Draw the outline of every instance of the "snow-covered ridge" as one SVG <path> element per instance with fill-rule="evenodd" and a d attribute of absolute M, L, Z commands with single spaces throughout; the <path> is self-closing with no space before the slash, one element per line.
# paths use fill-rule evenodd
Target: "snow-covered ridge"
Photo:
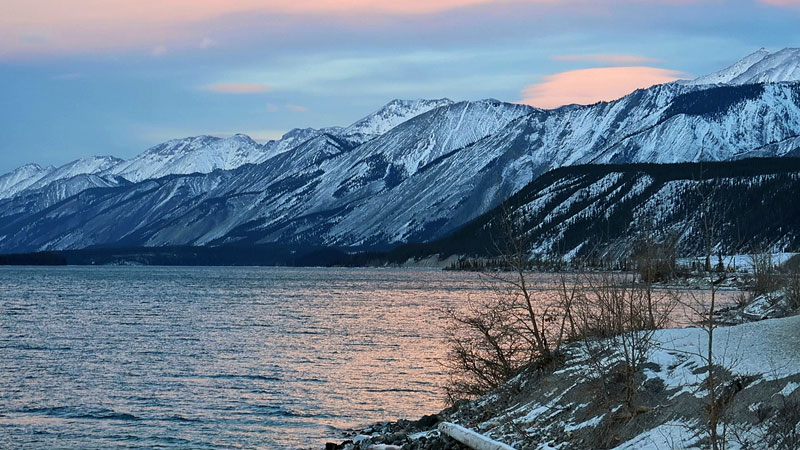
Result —
<path fill-rule="evenodd" d="M 82 158 L 59 167 L 42 167 L 36 164 L 27 164 L 0 177 L 0 199 L 12 197 L 26 190 L 35 190 L 57 181 L 67 180 L 73 177 L 90 174 L 102 177 L 121 177 L 133 183 L 162 176 L 212 172 L 216 170 L 231 170 L 246 164 L 257 164 L 293 149 L 313 138 L 327 134 L 343 138 L 355 145 L 374 139 L 413 117 L 453 103 L 450 99 L 419 100 L 394 100 L 371 114 L 346 127 L 331 127 L 319 129 L 307 128 L 290 130 L 279 139 L 260 144 L 243 133 L 224 138 L 204 135 L 171 140 L 150 148 L 128 161 L 108 156 Z M 74 188 L 61 191 L 71 193 Z M 85 184 L 82 179 L 76 186 Z"/>
<path fill-rule="evenodd" d="M 423 99 L 413 100 L 403 100 L 397 99 L 393 100 L 380 109 L 356 122 L 343 130 L 343 134 L 349 136 L 364 136 L 366 140 L 383 134 L 412 117 L 425 113 L 433 109 L 449 105 L 454 103 L 452 100 L 444 98 L 443 99 L 427 100 Z"/>
<path fill-rule="evenodd" d="M 10 172 L 0 176 L 0 198 L 12 196 L 18 192 L 25 189 L 49 173 L 55 170 L 55 167 L 51 166 L 44 168 L 37 164 L 26 164 Z"/>
<path fill-rule="evenodd" d="M 758 83 L 790 82 L 800 80 L 800 48 L 785 48 L 779 51 L 772 53 L 763 48 L 738 61 L 732 65 L 720 71 L 700 77 L 694 80 L 679 82 L 682 84 L 696 86 L 700 85 L 717 84 L 740 85 Z"/>
<path fill-rule="evenodd" d="M 21 167 L 0 177 L 0 199 L 14 196 L 28 190 L 36 190 L 56 181 L 68 179 L 81 175 L 102 173 L 123 162 L 123 160 L 109 156 L 83 158 L 70 162 L 59 167 L 50 166 L 43 168 L 37 164 L 28 164 Z"/>

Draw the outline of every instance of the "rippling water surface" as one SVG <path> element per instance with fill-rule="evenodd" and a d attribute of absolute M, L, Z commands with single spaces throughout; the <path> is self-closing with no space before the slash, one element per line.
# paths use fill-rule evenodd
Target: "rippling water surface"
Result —
<path fill-rule="evenodd" d="M 233 268 L 89 267 L 0 269 L 0 448 L 63 449 L 174 448 L 315 448 L 338 437 L 342 428 L 403 417 L 417 418 L 443 407 L 442 384 L 445 378 L 438 360 L 444 353 L 441 306 L 486 294 L 475 274 L 420 270 Z"/>
<path fill-rule="evenodd" d="M 119 267 L 0 268 L 0 449 L 118 449 L 141 448 L 214 449 L 242 448 L 261 449 L 321 448 L 325 441 L 340 439 L 343 429 L 402 417 L 414 419 L 441 409 L 446 376 L 439 362 L 446 352 L 443 309 L 490 295 L 477 274 L 403 269 L 189 268 Z M 530 274 L 529 281 L 545 296 L 552 294 L 558 278 L 552 274 Z M 682 312 L 674 323 L 683 325 L 691 314 Z"/>

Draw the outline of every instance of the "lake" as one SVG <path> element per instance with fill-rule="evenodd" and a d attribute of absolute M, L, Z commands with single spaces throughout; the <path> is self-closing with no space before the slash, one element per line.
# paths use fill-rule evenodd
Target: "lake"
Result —
<path fill-rule="evenodd" d="M 0 448 L 61 449 L 182 448 L 205 449 L 246 448 L 271 449 L 321 447 L 326 440 L 337 440 L 345 428 L 399 418 L 418 418 L 444 407 L 442 385 L 446 378 L 439 359 L 445 354 L 442 307 L 486 294 L 476 274 L 404 269 L 195 268 L 108 267 L 0 268 Z"/>
<path fill-rule="evenodd" d="M 0 448 L 52 449 L 229 448 L 268 449 L 321 448 L 326 441 L 340 441 L 345 429 L 398 418 L 416 419 L 445 407 L 443 389 L 447 376 L 441 362 L 446 353 L 445 310 L 491 294 L 477 273 L 411 269 L 360 269 L 199 267 L 0 267 Z M 530 274 L 535 286 L 549 295 L 557 278 L 553 274 Z"/>

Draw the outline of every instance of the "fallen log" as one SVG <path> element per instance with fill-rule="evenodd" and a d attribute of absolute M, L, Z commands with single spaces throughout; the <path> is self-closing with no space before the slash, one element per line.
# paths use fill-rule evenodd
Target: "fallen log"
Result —
<path fill-rule="evenodd" d="M 438 427 L 440 432 L 475 450 L 516 450 L 509 445 L 496 441 L 488 437 L 469 429 L 453 423 L 445 422 L 441 422 Z"/>

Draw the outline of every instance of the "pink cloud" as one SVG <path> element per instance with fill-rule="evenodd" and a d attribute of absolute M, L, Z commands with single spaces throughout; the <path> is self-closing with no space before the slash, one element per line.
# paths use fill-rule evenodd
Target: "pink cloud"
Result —
<path fill-rule="evenodd" d="M 629 67 L 612 67 L 585 69 L 563 72 L 545 77 L 541 83 L 531 85 L 525 88 L 522 93 L 523 99 L 519 102 L 542 108 L 549 109 L 569 104 L 591 104 L 601 101 L 610 101 L 621 97 L 639 88 L 644 88 L 682 78 L 689 78 L 688 74 L 673 70 L 643 66 L 631 66 Z"/>
<path fill-rule="evenodd" d="M 58 54 L 132 47 L 151 48 L 159 44 L 175 49 L 174 42 L 196 42 L 204 37 L 202 27 L 206 21 L 228 15 L 247 13 L 336 16 L 344 22 L 370 15 L 423 15 L 462 8 L 494 4 L 532 3 L 546 5 L 565 5 L 581 11 L 596 4 L 590 0 L 405 0 L 401 1 L 379 0 L 115 0 L 3 0 L 3 9 L 7 14 L 0 14 L 0 55 Z M 612 4 L 641 1 L 670 4 L 702 1 L 706 0 L 613 0 Z M 214 42 L 204 39 L 199 46 L 205 48 Z M 33 42 L 29 36 L 37 36 Z"/>
<path fill-rule="evenodd" d="M 4 0 L 3 9 L 6 13 L 0 15 L 0 56 L 10 55 L 58 54 L 132 47 L 148 49 L 174 42 L 197 42 L 200 31 L 195 28 L 205 21 L 231 14 L 254 13 L 306 15 L 324 15 L 339 14 L 346 18 L 356 14 L 424 14 L 473 5 L 515 0 L 414 0 L 396 1 L 352 0 L 116 0 Z M 214 42 L 201 36 L 200 47 L 207 48 Z M 533 0 L 540 3 L 558 0 Z"/>
<path fill-rule="evenodd" d="M 642 63 L 663 62 L 657 59 L 635 55 L 619 54 L 573 54 L 571 55 L 557 55 L 550 58 L 552 60 L 556 61 L 579 62 L 594 62 L 610 64 L 633 64 Z"/>
<path fill-rule="evenodd" d="M 207 85 L 201 87 L 202 90 L 218 93 L 231 94 L 246 94 L 263 93 L 269 91 L 270 87 L 264 84 L 248 83 L 215 83 Z"/>

